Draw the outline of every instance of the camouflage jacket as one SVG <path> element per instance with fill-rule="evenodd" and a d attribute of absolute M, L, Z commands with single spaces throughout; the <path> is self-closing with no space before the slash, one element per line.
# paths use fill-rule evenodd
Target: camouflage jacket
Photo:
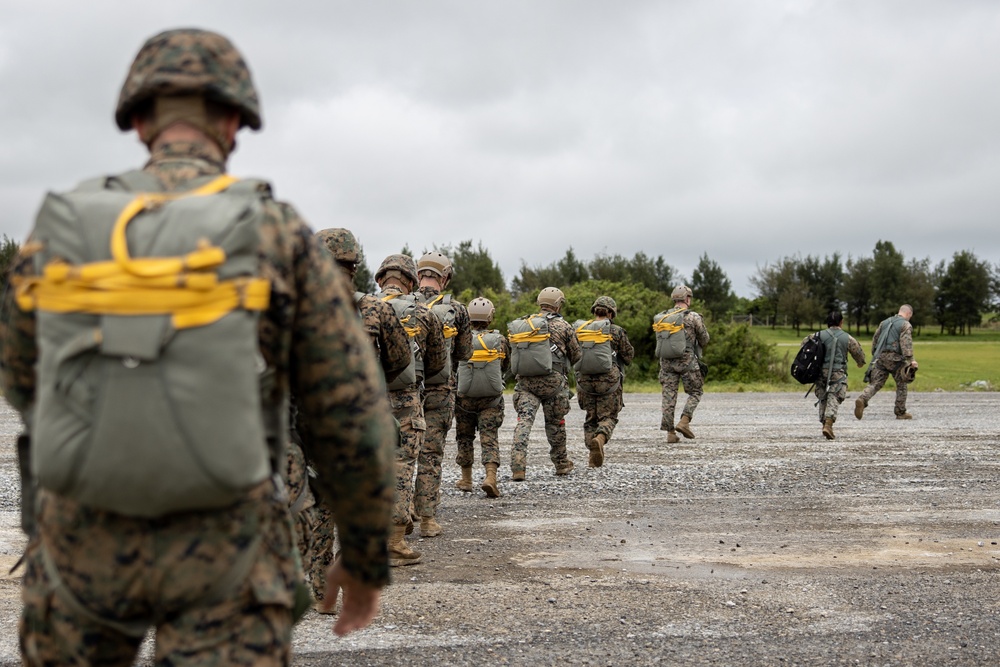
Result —
<path fill-rule="evenodd" d="M 356 304 L 364 327 L 376 349 L 387 384 L 391 382 L 410 364 L 411 356 L 408 335 L 396 316 L 391 306 L 371 295 L 360 295 Z"/>
<path fill-rule="evenodd" d="M 902 362 L 909 363 L 914 360 L 912 333 L 912 324 L 903 318 L 898 343 L 890 343 L 879 353 L 877 361 L 881 362 L 883 366 L 891 370 L 899 366 Z M 884 327 L 890 326 L 896 316 L 892 316 L 882 321 L 873 334 L 871 351 L 873 358 L 876 353 L 877 343 Z"/>
<path fill-rule="evenodd" d="M 610 372 L 599 374 L 578 374 L 576 379 L 580 392 L 589 391 L 593 393 L 602 394 L 620 384 L 624 377 L 624 367 L 630 365 L 634 357 L 634 349 L 628 338 L 625 330 L 621 326 L 611 323 L 611 344 L 615 361 Z"/>
<path fill-rule="evenodd" d="M 374 354 L 358 321 L 349 286 L 329 256 L 314 242 L 312 231 L 292 207 L 267 196 L 264 200 L 265 219 L 260 229 L 260 272 L 271 284 L 270 302 L 259 323 L 259 348 L 265 361 L 277 373 L 272 393 L 263 400 L 279 406 L 291 392 L 296 396 L 305 453 L 319 472 L 319 489 L 337 518 L 345 568 L 362 581 L 379 586 L 389 582 L 387 542 L 394 491 L 393 463 L 395 440 L 391 414 Z M 20 311 L 10 290 L 4 298 L 0 329 L 0 384 L 9 402 L 22 414 L 32 408 L 36 390 L 35 364 L 38 356 L 35 313 Z M 181 189 L 194 178 L 224 173 L 225 163 L 213 143 L 173 142 L 156 149 L 144 169 L 158 177 L 168 191 Z M 13 266 L 12 276 L 25 276 L 34 274 L 30 238 Z"/>
<path fill-rule="evenodd" d="M 824 365 L 821 377 L 825 383 L 828 372 L 832 381 L 847 377 L 847 360 L 845 355 L 841 355 L 839 350 L 833 354 L 833 369 L 831 373 L 828 363 Z M 852 336 L 844 332 L 848 338 L 846 350 L 846 354 L 851 356 L 859 368 L 867 362 L 863 349 L 858 341 Z M 826 330 L 832 334 L 844 331 L 841 327 L 831 327 Z M 808 336 L 804 337 L 800 345 L 805 343 L 813 334 L 809 334 Z"/>
<path fill-rule="evenodd" d="M 417 302 L 416 306 L 419 325 L 419 331 L 415 339 L 420 349 L 423 361 L 423 377 L 428 377 L 439 372 L 444 368 L 446 361 L 446 355 L 445 340 L 440 320 L 424 305 Z M 403 292 L 395 286 L 388 286 L 383 289 L 382 294 L 403 294 Z"/>
<path fill-rule="evenodd" d="M 538 396 L 550 396 L 566 384 L 569 368 L 580 360 L 582 356 L 582 351 L 572 326 L 564 320 L 561 314 L 549 312 L 547 316 L 551 345 L 555 347 L 553 355 L 553 370 L 549 375 L 535 376 L 517 376 L 517 383 L 515 389 L 527 391 Z"/>
<path fill-rule="evenodd" d="M 684 325 L 687 342 L 685 352 L 680 358 L 672 359 L 660 359 L 660 369 L 667 372 L 682 373 L 697 366 L 695 349 L 703 349 L 708 345 L 710 337 L 701 315 L 694 311 L 687 309 L 684 315 Z"/>
<path fill-rule="evenodd" d="M 455 308 L 455 325 L 457 333 L 452 342 L 451 359 L 452 367 L 451 372 L 452 384 L 454 384 L 458 363 L 469 359 L 472 353 L 471 322 L 466 306 L 452 297 L 451 303 Z M 425 304 L 437 297 L 441 292 L 431 287 L 419 287 L 416 293 Z"/>

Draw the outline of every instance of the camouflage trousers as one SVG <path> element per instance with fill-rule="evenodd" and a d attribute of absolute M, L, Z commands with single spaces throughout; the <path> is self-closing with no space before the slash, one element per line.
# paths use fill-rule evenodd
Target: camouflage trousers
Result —
<path fill-rule="evenodd" d="M 457 397 L 455 413 L 457 450 L 456 462 L 459 467 L 471 467 L 474 463 L 474 441 L 478 429 L 481 446 L 481 465 L 493 464 L 500 465 L 500 450 L 498 432 L 503 422 L 505 409 L 503 395 L 495 398 L 485 397 L 477 398 Z"/>
<path fill-rule="evenodd" d="M 684 391 L 688 397 L 681 415 L 686 415 L 691 419 L 703 393 L 703 379 L 697 366 L 680 372 L 661 369 L 658 376 L 662 387 L 661 425 L 660 429 L 664 431 L 674 431 L 674 416 L 680 383 L 683 382 Z"/>
<path fill-rule="evenodd" d="M 846 399 L 848 384 L 846 375 L 841 372 L 834 372 L 831 378 L 828 392 L 825 376 L 815 387 L 815 393 L 818 404 L 819 421 L 823 423 L 827 418 L 835 422 L 840 404 Z"/>
<path fill-rule="evenodd" d="M 419 389 L 413 389 L 389 391 L 389 397 L 393 414 L 400 424 L 400 445 L 397 451 L 395 467 L 396 477 L 396 491 L 393 512 L 393 525 L 409 525 L 412 521 L 410 509 L 413 502 L 414 474 L 426 427 Z"/>
<path fill-rule="evenodd" d="M 539 406 L 543 411 L 546 437 L 550 447 L 550 459 L 557 468 L 568 462 L 566 443 L 565 415 L 569 412 L 568 388 L 563 384 L 553 394 L 541 397 L 525 390 L 516 388 L 513 397 L 513 404 L 518 416 L 515 427 L 511 455 L 511 472 L 522 472 L 526 470 L 527 456 L 530 432 L 535 420 Z"/>
<path fill-rule="evenodd" d="M 584 424 L 585 443 L 589 443 L 596 434 L 603 434 L 606 441 L 610 441 L 614 430 L 618 422 L 618 416 L 624 404 L 622 390 L 620 382 L 616 380 L 612 386 L 600 385 L 592 385 L 578 380 L 577 395 L 579 405 L 586 413 Z"/>
<path fill-rule="evenodd" d="M 275 666 L 289 664 L 295 583 L 301 575 L 295 558 L 291 522 L 284 496 L 277 497 L 273 483 L 268 481 L 252 489 L 243 502 L 222 510 L 180 513 L 157 519 L 134 518 L 90 508 L 43 490 L 39 495 L 38 532 L 28 546 L 22 588 L 23 609 L 20 624 L 20 645 L 23 665 L 132 665 L 147 627 L 156 628 L 155 659 L 158 665 L 205 667 L 220 665 Z M 233 580 L 234 567 L 248 571 Z"/>
<path fill-rule="evenodd" d="M 304 512 L 312 529 L 311 547 L 307 554 L 303 554 L 302 561 L 309 580 L 314 600 L 324 600 L 325 592 L 325 574 L 336 558 L 336 528 L 333 514 L 324 503 L 320 502 Z"/>
<path fill-rule="evenodd" d="M 449 387 L 433 387 L 426 390 L 423 407 L 426 429 L 417 462 L 417 474 L 414 489 L 414 507 L 417 514 L 422 517 L 434 517 L 440 500 L 440 488 L 445 441 L 453 420 L 455 409 L 455 392 Z"/>
<path fill-rule="evenodd" d="M 882 360 L 878 358 L 871 368 L 870 381 L 860 396 L 866 406 L 878 391 L 882 389 L 889 377 L 893 377 L 896 387 L 894 407 L 894 413 L 898 416 L 906 413 L 906 403 L 908 391 L 908 383 L 904 377 L 902 371 L 907 366 L 906 362 L 901 362 L 893 368 L 887 368 L 882 365 Z"/>

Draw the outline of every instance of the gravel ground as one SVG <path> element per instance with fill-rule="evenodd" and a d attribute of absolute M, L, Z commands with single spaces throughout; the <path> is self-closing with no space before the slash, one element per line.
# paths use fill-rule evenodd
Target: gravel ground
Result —
<path fill-rule="evenodd" d="M 568 478 L 554 478 L 540 423 L 535 425 L 527 482 L 514 484 L 505 465 L 501 470 L 502 499 L 456 491 L 453 438 L 448 444 L 440 517 L 444 535 L 416 541 L 425 558 L 419 565 L 396 569 L 374 626 L 339 640 L 331 636 L 328 618 L 311 612 L 295 631 L 295 665 L 735 665 L 996 665 L 1000 638 L 1000 393 L 916 393 L 909 398 L 914 421 L 895 421 L 887 391 L 875 398 L 861 423 L 854 419 L 848 399 L 833 442 L 823 440 L 811 401 L 794 394 L 712 394 L 705 396 L 693 423 L 697 438 L 669 446 L 659 430 L 659 396 L 630 395 L 602 469 L 588 469 L 582 438 L 582 411 L 574 410 L 567 419 L 575 470 Z M 13 447 L 17 416 L 0 407 L 0 564 L 5 574 L 24 546 L 17 525 L 18 482 Z M 0 579 L 0 665 L 18 664 L 16 634 L 18 583 L 15 575 Z M 508 456 L 514 418 L 508 396 L 503 455 Z"/>

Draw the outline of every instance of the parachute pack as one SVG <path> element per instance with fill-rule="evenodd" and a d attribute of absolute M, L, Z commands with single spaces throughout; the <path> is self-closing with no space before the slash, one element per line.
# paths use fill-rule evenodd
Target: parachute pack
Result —
<path fill-rule="evenodd" d="M 684 329 L 684 317 L 686 308 L 675 308 L 657 314 L 654 318 L 652 327 L 656 337 L 655 355 L 661 359 L 676 359 L 683 356 L 687 347 L 687 338 Z"/>
<path fill-rule="evenodd" d="M 603 319 L 576 322 L 574 326 L 576 336 L 580 345 L 582 353 L 581 360 L 575 367 L 576 372 L 582 374 L 602 374 L 610 372 L 614 364 L 614 353 L 612 347 L 611 320 Z"/>
<path fill-rule="evenodd" d="M 287 404 L 262 410 L 262 392 L 269 392 L 273 369 L 268 369 L 258 349 L 258 321 L 270 298 L 270 282 L 259 276 L 258 246 L 267 184 L 224 176 L 200 180 L 194 190 L 166 193 L 154 176 L 139 171 L 88 182 L 69 193 L 46 196 L 31 237 L 43 248 L 34 255 L 36 276 L 15 281 L 18 307 L 36 312 L 39 355 L 37 401 L 26 417 L 32 437 L 31 469 L 40 486 L 90 506 L 132 516 L 157 517 L 173 512 L 224 507 L 238 500 L 247 489 L 269 477 L 285 459 L 278 450 L 287 430 Z"/>
<path fill-rule="evenodd" d="M 457 329 L 455 325 L 457 311 L 450 295 L 439 294 L 431 300 L 424 303 L 437 317 L 442 323 L 442 327 L 445 340 L 446 360 L 444 368 L 440 372 L 429 378 L 425 378 L 425 385 L 439 385 L 447 382 L 451 379 L 452 365 L 452 354 L 454 343 L 454 339 L 457 334 Z M 421 297 L 419 291 L 413 295 L 421 303 Z"/>
<path fill-rule="evenodd" d="M 820 336 L 819 331 L 807 337 L 802 344 L 791 365 L 790 372 L 793 378 L 802 384 L 813 384 L 821 379 L 826 353 L 826 347 Z"/>
<path fill-rule="evenodd" d="M 550 348 L 550 335 L 547 316 L 543 313 L 538 313 L 520 318 L 508 323 L 509 341 L 512 353 L 511 362 L 511 370 L 515 375 L 526 376 L 540 376 L 547 375 L 552 371 L 553 365 L 552 352 Z"/>
<path fill-rule="evenodd" d="M 393 293 L 383 296 L 382 300 L 390 304 L 409 338 L 411 353 L 411 362 L 386 388 L 391 391 L 402 390 L 416 383 L 423 370 L 423 359 L 416 338 L 420 332 L 420 328 L 416 318 L 417 306 L 413 296 Z"/>
<path fill-rule="evenodd" d="M 469 360 L 459 363 L 457 375 L 457 392 L 459 396 L 473 398 L 501 396 L 505 386 L 502 371 L 502 361 L 505 357 L 502 344 L 504 338 L 497 330 L 490 330 L 472 336 L 472 353 Z"/>

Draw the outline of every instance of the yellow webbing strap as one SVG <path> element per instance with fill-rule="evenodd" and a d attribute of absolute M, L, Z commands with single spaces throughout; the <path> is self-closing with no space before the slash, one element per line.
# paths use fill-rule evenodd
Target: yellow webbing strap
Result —
<path fill-rule="evenodd" d="M 683 330 L 683 319 L 679 325 L 672 324 L 664 321 L 666 318 L 685 309 L 683 308 L 679 308 L 668 312 L 658 321 L 654 322 L 652 327 L 655 332 L 667 332 L 669 335 Z"/>
<path fill-rule="evenodd" d="M 581 325 L 576 331 L 577 339 L 582 342 L 604 343 L 612 340 L 612 334 L 596 330 L 584 329 L 587 325 L 592 323 L 595 320 L 590 320 Z"/>
<path fill-rule="evenodd" d="M 419 322 L 416 326 L 407 326 L 411 318 L 409 315 L 400 319 L 400 322 L 409 337 L 414 339 L 420 332 Z M 401 294 L 392 293 L 382 297 L 383 302 L 387 302 L 395 298 Z"/>
<path fill-rule="evenodd" d="M 480 333 L 477 337 L 482 349 L 475 349 L 470 358 L 470 362 L 491 362 L 496 360 L 505 358 L 506 356 L 501 349 L 490 349 L 484 341 L 483 337 Z"/>
<path fill-rule="evenodd" d="M 458 332 L 457 328 L 452 325 L 442 323 L 444 337 L 448 339 L 456 336 Z M 426 304 L 429 309 L 431 308 L 444 298 L 444 294 L 440 294 Z"/>
<path fill-rule="evenodd" d="M 270 282 L 264 278 L 242 277 L 221 281 L 216 274 L 205 270 L 224 264 L 226 257 L 223 250 L 203 240 L 196 251 L 180 257 L 134 259 L 129 256 L 125 235 L 127 224 L 149 206 L 185 197 L 216 194 L 237 181 L 235 177 L 224 175 L 193 191 L 178 193 L 141 193 L 129 203 L 116 221 L 111 240 L 113 260 L 74 265 L 57 260 L 45 266 L 41 276 L 15 280 L 18 306 L 23 310 L 37 310 L 59 313 L 79 313 L 133 316 L 150 315 L 171 315 L 174 328 L 181 329 L 210 324 L 236 309 L 265 310 L 269 304 Z"/>
<path fill-rule="evenodd" d="M 540 313 L 524 319 L 530 328 L 531 326 L 532 331 L 519 333 L 510 333 L 509 338 L 509 343 L 514 344 L 538 342 L 543 342 L 548 340 L 550 336 L 548 332 L 544 333 L 538 333 L 539 329 L 532 324 L 532 318 L 537 317 L 545 317 Z"/>

